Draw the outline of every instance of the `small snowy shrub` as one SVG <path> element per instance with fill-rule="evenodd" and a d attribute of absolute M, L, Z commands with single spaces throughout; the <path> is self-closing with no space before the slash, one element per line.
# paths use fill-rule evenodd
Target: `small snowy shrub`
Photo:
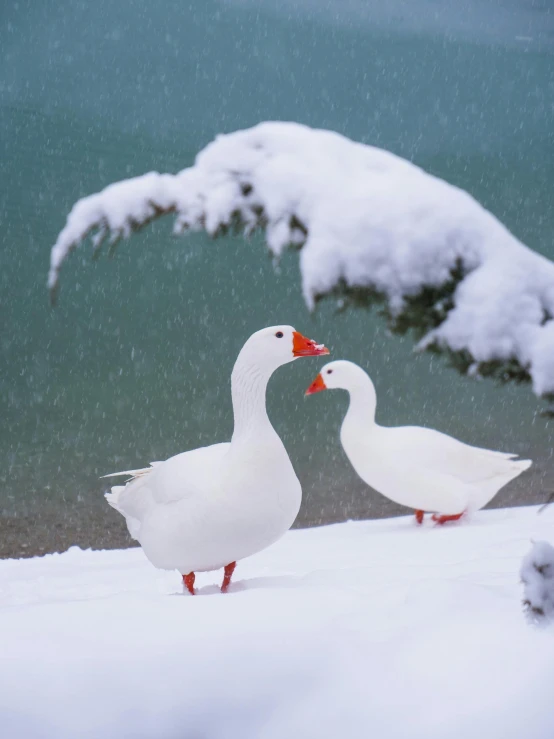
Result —
<path fill-rule="evenodd" d="M 547 542 L 543 541 L 534 543 L 532 549 L 523 561 L 521 569 L 521 579 L 524 585 L 524 598 L 523 603 L 530 620 L 535 623 L 546 623 L 554 621 L 554 547 Z"/>

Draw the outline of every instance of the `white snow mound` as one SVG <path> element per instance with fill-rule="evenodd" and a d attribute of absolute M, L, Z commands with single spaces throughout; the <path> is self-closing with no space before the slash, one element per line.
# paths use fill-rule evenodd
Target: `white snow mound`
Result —
<path fill-rule="evenodd" d="M 411 517 L 352 523 L 289 532 L 281 541 L 258 555 L 239 562 L 229 594 L 221 595 L 216 586 L 221 572 L 198 575 L 199 595 L 183 595 L 179 574 L 154 570 L 139 549 L 93 552 L 73 548 L 63 554 L 25 560 L 0 561 L 0 722 L 2 737 L 33 739 L 272 739 L 294 738 L 405 739 L 551 739 L 554 735 L 554 642 L 552 631 L 529 627 L 522 611 L 518 570 L 531 538 L 547 538 L 554 528 L 554 507 L 538 517 L 536 508 L 481 511 L 461 524 L 436 528 L 429 520 L 419 529 Z"/>
<path fill-rule="evenodd" d="M 473 359 L 472 373 L 488 362 L 511 363 L 530 375 L 536 395 L 554 394 L 554 264 L 522 244 L 501 223 L 466 192 L 432 176 L 411 163 L 384 150 L 354 142 L 338 134 L 293 123 L 265 122 L 250 129 L 219 136 L 198 155 L 194 165 L 176 175 L 152 173 L 115 184 L 75 204 L 51 252 L 50 289 L 56 291 L 61 265 L 69 253 L 93 230 L 96 249 L 107 236 L 119 240 L 163 213 L 176 213 L 175 232 L 204 229 L 215 237 L 234 225 L 247 233 L 259 227 L 265 229 L 267 245 L 276 258 L 290 245 L 299 246 L 303 293 L 310 309 L 318 297 L 342 288 L 369 288 L 383 296 L 393 317 L 401 313 L 409 299 L 428 287 L 442 288 L 451 282 L 453 271 L 464 276 L 453 294 L 453 305 L 435 305 L 440 324 L 425 336 L 419 348 L 435 347 L 463 353 Z"/>

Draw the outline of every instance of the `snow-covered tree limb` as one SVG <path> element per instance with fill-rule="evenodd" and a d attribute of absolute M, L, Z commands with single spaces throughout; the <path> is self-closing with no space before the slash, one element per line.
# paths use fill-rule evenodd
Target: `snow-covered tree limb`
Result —
<path fill-rule="evenodd" d="M 531 380 L 536 395 L 554 395 L 554 264 L 523 245 L 492 215 L 465 192 L 386 151 L 356 143 L 333 132 L 312 129 L 293 123 L 266 122 L 248 130 L 220 136 L 199 153 L 193 166 L 175 175 L 153 173 L 114 184 L 76 203 L 51 253 L 49 288 L 55 296 L 62 262 L 91 233 L 95 253 L 108 237 L 113 245 L 161 215 L 175 213 L 175 233 L 203 229 L 216 238 L 232 227 L 247 234 L 263 228 L 269 250 L 277 259 L 288 246 L 299 247 L 303 294 L 310 310 L 322 296 L 335 295 L 347 304 L 380 302 L 396 331 L 414 329 L 420 336 L 419 348 L 446 351 L 461 371 L 495 376 L 505 380 Z"/>
<path fill-rule="evenodd" d="M 521 579 L 524 585 L 524 606 L 531 621 L 538 623 L 546 623 L 554 621 L 554 547 L 546 542 L 534 542 L 532 549 L 523 561 L 521 569 Z"/>

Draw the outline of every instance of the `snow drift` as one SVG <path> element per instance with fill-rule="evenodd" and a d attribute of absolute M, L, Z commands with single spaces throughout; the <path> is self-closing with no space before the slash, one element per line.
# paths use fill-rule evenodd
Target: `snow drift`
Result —
<path fill-rule="evenodd" d="M 235 580 L 226 596 L 218 592 L 219 573 L 200 573 L 198 596 L 183 595 L 180 574 L 153 569 L 139 548 L 97 552 L 72 549 L 63 554 L 23 560 L 0 561 L 0 631 L 2 638 L 0 680 L 0 726 L 5 739 L 280 739 L 301 737 L 305 739 L 471 739 L 551 739 L 554 735 L 552 697 L 554 678 L 554 642 L 551 632 L 529 627 L 521 611 L 518 569 L 531 537 L 548 538 L 554 523 L 554 508 L 539 517 L 537 507 L 479 512 L 462 525 L 417 527 L 411 517 L 359 522 L 289 532 L 273 546 L 239 563 Z"/>
<path fill-rule="evenodd" d="M 175 213 L 174 233 L 204 229 L 215 238 L 233 228 L 248 235 L 259 228 L 265 231 L 267 246 L 276 259 L 290 246 L 299 248 L 303 295 L 310 310 L 322 296 L 333 295 L 349 303 L 382 303 L 393 328 L 399 331 L 414 329 L 421 339 L 417 347 L 447 352 L 460 371 L 495 376 L 503 380 L 531 380 L 536 395 L 554 395 L 554 264 L 523 245 L 491 214 L 466 193 L 389 152 L 354 142 L 331 131 L 315 130 L 295 123 L 265 122 L 254 128 L 220 136 L 197 155 L 195 165 L 174 175 L 154 173 L 116 183 L 76 203 L 52 250 L 49 286 L 55 296 L 61 266 L 68 255 L 90 234 L 96 252 L 108 236 L 112 246 L 161 215 Z"/>

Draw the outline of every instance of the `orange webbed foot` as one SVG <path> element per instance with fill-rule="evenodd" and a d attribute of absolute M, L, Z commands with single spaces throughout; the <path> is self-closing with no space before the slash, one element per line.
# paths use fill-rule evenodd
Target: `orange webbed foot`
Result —
<path fill-rule="evenodd" d="M 432 520 L 438 524 L 441 525 L 451 521 L 456 521 L 460 519 L 464 515 L 465 511 L 458 514 L 448 515 L 432 514 Z"/>

